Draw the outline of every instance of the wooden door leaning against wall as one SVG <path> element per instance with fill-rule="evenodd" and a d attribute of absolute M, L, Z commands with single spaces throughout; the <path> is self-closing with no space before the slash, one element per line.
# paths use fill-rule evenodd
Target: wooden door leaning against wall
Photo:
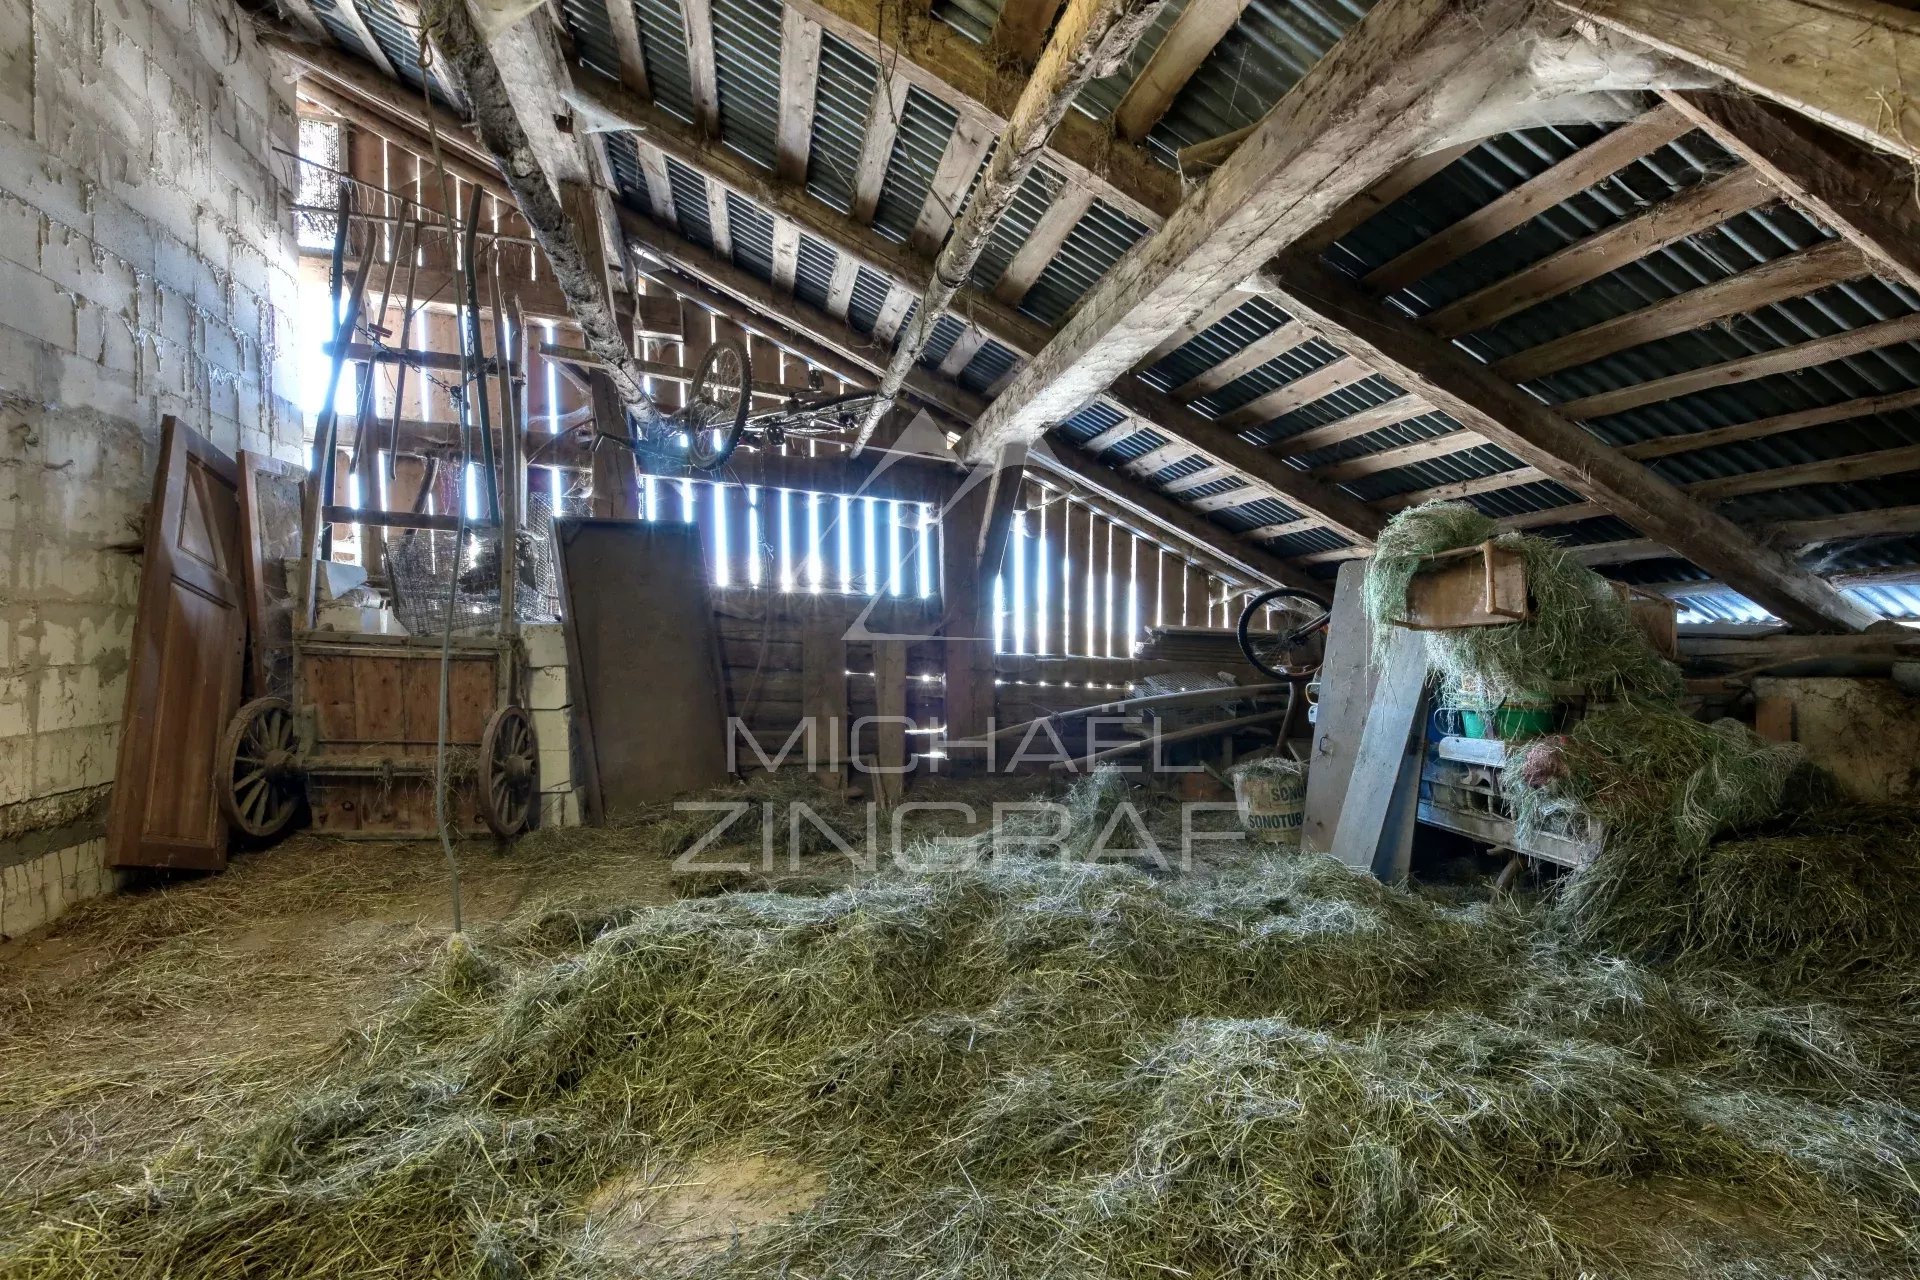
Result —
<path fill-rule="evenodd" d="M 239 702 L 246 635 L 237 464 L 170 416 L 164 419 L 160 460 L 147 519 L 142 576 L 108 832 L 109 861 L 114 865 L 214 870 L 226 865 L 228 829 L 215 795 L 214 770 L 221 737 Z"/>

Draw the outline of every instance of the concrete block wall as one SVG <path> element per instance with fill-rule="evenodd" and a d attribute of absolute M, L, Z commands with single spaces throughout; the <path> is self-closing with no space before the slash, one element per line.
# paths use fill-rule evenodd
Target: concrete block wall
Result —
<path fill-rule="evenodd" d="M 541 793 L 541 827 L 578 825 L 581 819 L 580 796 L 575 784 L 570 690 L 563 629 L 560 623 L 527 624 L 523 636 L 527 651 L 529 671 L 528 701 L 538 746 Z"/>
<path fill-rule="evenodd" d="M 17 935 L 111 884 L 100 839 L 113 775 L 140 564 L 139 546 L 163 415 L 171 413 L 230 453 L 244 447 L 299 461 L 305 452 L 292 383 L 296 274 L 289 204 L 297 135 L 291 92 L 231 0 L 0 0 L 0 935 Z"/>

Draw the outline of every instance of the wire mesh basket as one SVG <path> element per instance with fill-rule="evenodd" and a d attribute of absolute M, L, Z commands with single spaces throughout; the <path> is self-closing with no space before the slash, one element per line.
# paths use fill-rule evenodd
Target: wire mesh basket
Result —
<path fill-rule="evenodd" d="M 410 635 L 440 635 L 450 626 L 456 635 L 496 631 L 500 615 L 500 536 L 497 529 L 468 529 L 463 536 L 447 531 L 395 530 L 388 542 L 389 582 L 395 616 Z M 524 622 L 555 618 L 557 599 L 550 535 L 551 514 L 541 511 L 539 532 L 530 528 L 521 533 L 518 546 L 515 615 Z"/>

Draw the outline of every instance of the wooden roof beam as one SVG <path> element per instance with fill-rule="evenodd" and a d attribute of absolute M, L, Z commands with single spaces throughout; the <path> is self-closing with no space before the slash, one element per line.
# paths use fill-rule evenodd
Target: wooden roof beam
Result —
<path fill-rule="evenodd" d="M 1879 149 L 1920 162 L 1920 104 L 1900 89 L 1920 60 L 1920 13 L 1876 0 L 1741 0 L 1738 4 L 1697 0 L 1558 0 L 1565 10 L 1628 36 Z"/>
<path fill-rule="evenodd" d="M 1515 0 L 1383 0 L 1267 114 L 1250 137 L 1152 237 L 1135 248 L 1084 300 L 1075 314 L 1009 385 L 967 439 L 968 456 L 989 459 L 1007 442 L 1034 440 L 1107 388 L 1170 333 L 1238 287 L 1250 262 L 1258 262 L 1310 233 L 1334 210 L 1420 154 L 1445 132 L 1449 103 L 1476 84 L 1489 92 L 1513 70 L 1517 49 L 1502 37 L 1516 26 L 1528 6 Z"/>
<path fill-rule="evenodd" d="M 1125 141 L 1141 143 L 1166 112 L 1183 87 L 1237 21 L 1248 0 L 1189 0 L 1112 114 L 1115 131 Z"/>
<path fill-rule="evenodd" d="M 1688 498 L 1676 486 L 1610 448 L 1424 328 L 1374 301 L 1363 290 L 1302 253 L 1270 263 L 1268 274 L 1290 313 L 1317 328 L 1332 344 L 1361 356 L 1375 369 L 1552 479 L 1596 501 L 1713 574 L 1720 576 L 1793 625 L 1808 630 L 1862 630 L 1878 619 L 1778 552 L 1763 546 L 1733 523 Z"/>
<path fill-rule="evenodd" d="M 1668 104 L 1768 179 L 1790 199 L 1849 242 L 1874 263 L 1876 270 L 1920 290 L 1920 209 L 1916 209 L 1910 161 L 1905 164 L 1774 104 L 1744 96 L 1703 91 L 1671 91 L 1662 93 Z M 1920 57 L 1919 38 L 1912 49 Z"/>
<path fill-rule="evenodd" d="M 816 113 L 822 32 L 819 24 L 810 20 L 794 8 L 784 8 L 782 16 L 782 38 L 775 171 L 780 180 L 793 184 L 805 184 L 809 165 L 814 118 Z M 631 0 L 607 0 L 611 5 L 630 4 Z"/>
<path fill-rule="evenodd" d="M 1031 78 L 1016 103 L 985 172 L 934 263 L 919 307 L 908 324 L 860 427 L 856 452 L 871 436 L 891 406 L 891 400 L 933 336 L 934 329 L 982 256 L 999 221 L 1012 205 L 1046 145 L 1084 86 L 1122 62 L 1158 9 L 1161 0 L 1069 0 Z M 1027 444 L 1031 441 L 1009 437 L 1003 444 Z M 862 212 L 856 195 L 854 215 L 860 221 Z M 1071 227 L 1058 233 L 1063 241 Z"/>

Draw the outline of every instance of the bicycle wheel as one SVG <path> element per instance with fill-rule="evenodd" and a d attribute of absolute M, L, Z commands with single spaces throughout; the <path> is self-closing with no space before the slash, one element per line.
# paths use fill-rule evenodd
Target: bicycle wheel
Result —
<path fill-rule="evenodd" d="M 735 338 L 721 338 L 708 351 L 697 372 L 682 420 L 690 434 L 689 453 L 693 466 L 711 471 L 725 464 L 743 436 L 751 398 L 751 364 L 746 346 Z"/>
<path fill-rule="evenodd" d="M 1315 631 L 1325 626 L 1328 619 L 1326 602 L 1308 592 L 1289 588 L 1272 588 L 1249 599 L 1238 620 L 1236 634 L 1241 652 L 1256 669 L 1277 679 L 1292 678 L 1298 674 L 1288 670 L 1288 657 Z M 1253 631 L 1252 624 L 1268 606 L 1282 599 L 1300 600 L 1312 606 L 1312 617 L 1302 625 L 1280 632 Z"/>

